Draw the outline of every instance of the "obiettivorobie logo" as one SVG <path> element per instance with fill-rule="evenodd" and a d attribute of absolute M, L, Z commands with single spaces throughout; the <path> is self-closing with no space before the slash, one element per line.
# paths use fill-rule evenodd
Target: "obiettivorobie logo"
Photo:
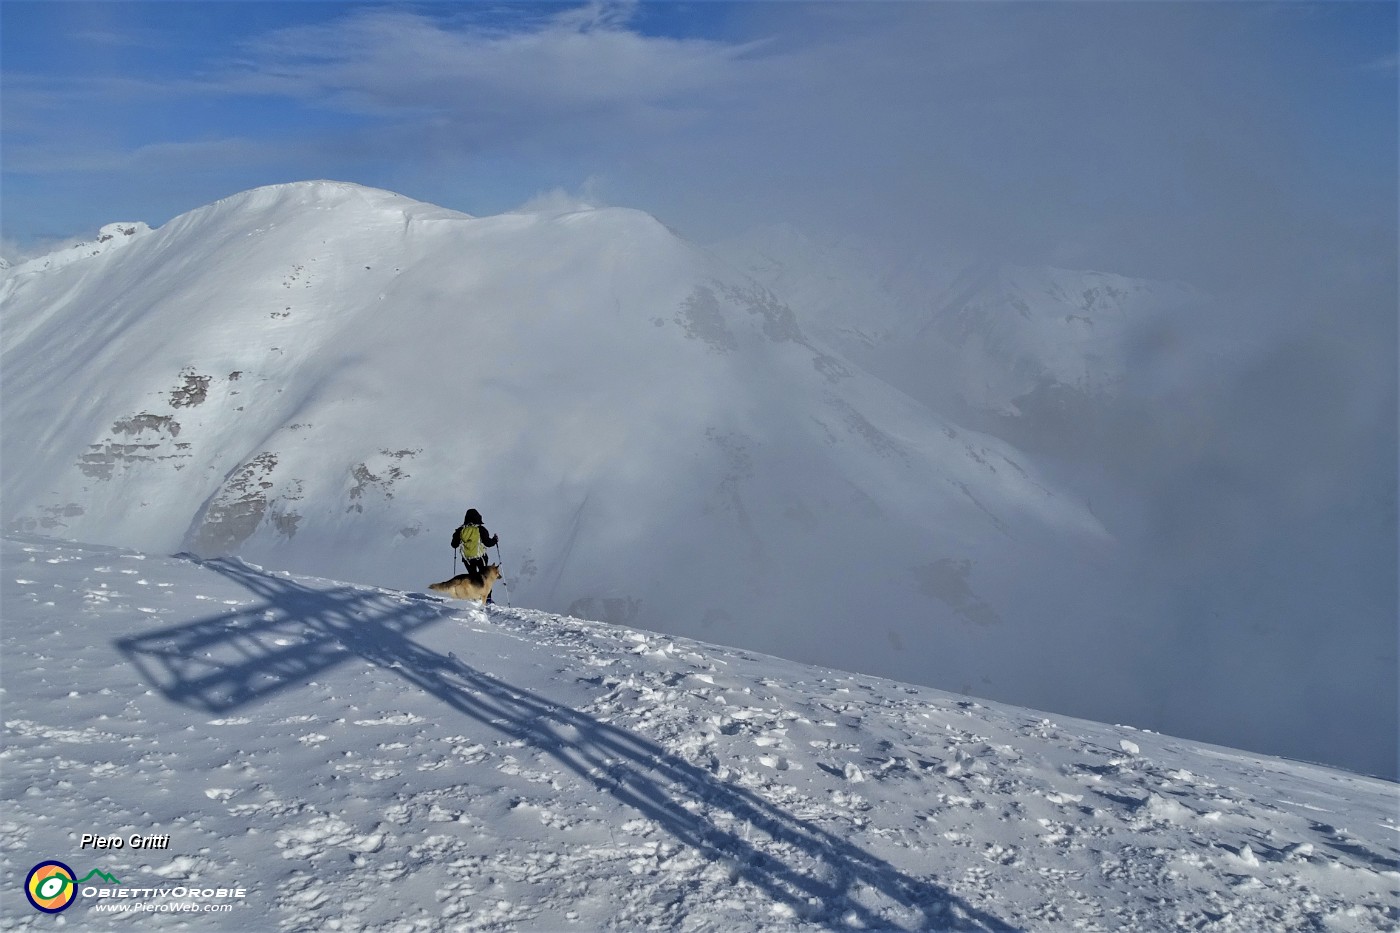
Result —
<path fill-rule="evenodd" d="M 56 860 L 46 860 L 35 865 L 26 876 L 25 893 L 30 904 L 40 911 L 53 914 L 61 912 L 70 906 L 77 899 L 78 887 L 97 877 L 107 884 L 121 885 L 120 880 L 95 868 L 81 879 L 76 879 L 76 873 L 66 864 Z"/>
<path fill-rule="evenodd" d="M 81 878 L 65 863 L 50 858 L 35 865 L 25 879 L 25 896 L 34 909 L 54 915 L 67 909 L 79 898 L 92 901 L 91 910 L 107 912 L 162 912 L 171 913 L 232 911 L 235 903 L 248 897 L 243 886 L 220 886 L 206 887 L 196 884 L 180 883 L 168 886 L 124 885 L 121 880 L 100 869 L 93 869 Z"/>

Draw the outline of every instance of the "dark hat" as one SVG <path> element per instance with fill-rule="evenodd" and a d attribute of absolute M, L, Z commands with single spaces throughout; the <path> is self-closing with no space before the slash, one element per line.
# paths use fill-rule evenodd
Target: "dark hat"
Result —
<path fill-rule="evenodd" d="M 464 524 L 472 525 L 473 524 L 478 525 L 482 524 L 482 518 L 477 509 L 473 508 L 466 511 L 464 519 Z"/>

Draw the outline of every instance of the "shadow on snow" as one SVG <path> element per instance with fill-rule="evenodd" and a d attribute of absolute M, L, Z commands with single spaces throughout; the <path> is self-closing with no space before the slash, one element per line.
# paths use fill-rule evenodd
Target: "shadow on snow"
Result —
<path fill-rule="evenodd" d="M 234 560 L 201 561 L 202 566 L 235 580 L 265 601 L 259 605 L 115 641 L 116 646 L 166 698 L 217 714 L 302 685 L 321 671 L 357 657 L 394 673 L 484 726 L 525 742 L 711 860 L 729 860 L 740 876 L 808 923 L 889 930 L 892 922 L 860 895 L 866 890 L 902 906 L 914 929 L 1009 931 L 1015 929 L 928 880 L 912 877 L 857 846 L 693 764 L 651 740 L 512 685 L 410 640 L 410 633 L 456 613 L 432 597 L 398 595 L 344 586 L 320 591 Z"/>

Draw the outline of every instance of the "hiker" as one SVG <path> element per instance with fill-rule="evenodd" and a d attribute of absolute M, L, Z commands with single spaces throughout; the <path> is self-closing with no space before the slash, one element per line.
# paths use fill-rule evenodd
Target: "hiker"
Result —
<path fill-rule="evenodd" d="M 468 510 L 464 517 L 463 524 L 454 531 L 452 537 L 452 547 L 461 551 L 466 573 L 479 575 L 484 573 L 487 567 L 487 548 L 498 545 L 498 538 L 490 533 L 483 525 L 480 513 L 474 508 Z"/>

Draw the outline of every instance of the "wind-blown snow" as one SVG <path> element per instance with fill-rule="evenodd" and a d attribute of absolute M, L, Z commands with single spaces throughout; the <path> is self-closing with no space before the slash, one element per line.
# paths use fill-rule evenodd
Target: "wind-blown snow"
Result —
<path fill-rule="evenodd" d="M 1400 837 L 1396 785 L 1328 769 L 997 704 L 676 637 L 518 608 L 479 608 L 424 595 L 271 572 L 239 560 L 153 557 L 127 550 L 16 536 L 3 540 L 3 793 L 4 928 L 49 930 L 55 923 L 17 896 L 29 867 L 47 858 L 114 876 L 59 916 L 85 929 L 123 928 L 135 918 L 104 913 L 109 905 L 179 903 L 167 895 L 97 898 L 96 890 L 242 887 L 230 913 L 142 913 L 140 923 L 158 928 L 373 931 L 674 929 L 1175 930 L 1391 930 L 1400 922 Z M 169 834 L 169 850 L 80 850 L 80 834 Z"/>

